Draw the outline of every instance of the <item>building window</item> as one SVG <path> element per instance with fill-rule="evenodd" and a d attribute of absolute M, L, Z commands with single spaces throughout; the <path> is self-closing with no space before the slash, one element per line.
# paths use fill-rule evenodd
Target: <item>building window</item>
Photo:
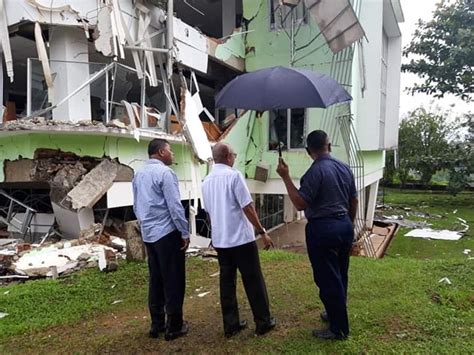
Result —
<path fill-rule="evenodd" d="M 289 109 L 271 110 L 269 117 L 269 150 L 278 150 L 278 144 L 281 144 L 282 149 L 286 150 L 293 149 L 303 149 L 305 146 L 306 124 L 307 119 L 306 110 L 301 108 L 299 109 Z"/>
<path fill-rule="evenodd" d="M 265 229 L 269 229 L 277 226 L 284 223 L 284 195 L 257 194 L 255 197 L 255 205 L 257 212 L 262 224 Z"/>
<path fill-rule="evenodd" d="M 308 13 L 303 0 L 286 0 L 286 4 L 279 0 L 269 0 L 270 17 L 270 30 L 278 30 L 291 27 L 292 19 L 293 18 L 296 25 L 304 24 L 308 24 Z"/>

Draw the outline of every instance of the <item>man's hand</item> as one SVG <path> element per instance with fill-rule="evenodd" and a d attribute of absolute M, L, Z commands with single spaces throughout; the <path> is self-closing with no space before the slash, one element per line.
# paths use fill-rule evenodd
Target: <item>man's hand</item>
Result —
<path fill-rule="evenodd" d="M 269 249 L 274 247 L 273 241 L 267 233 L 265 233 L 260 236 L 262 236 L 262 240 L 264 244 L 264 250 L 269 250 Z"/>
<path fill-rule="evenodd" d="M 289 176 L 289 168 L 288 166 L 283 159 L 284 158 L 279 158 L 279 162 L 276 171 L 282 178 L 285 178 Z"/>
<path fill-rule="evenodd" d="M 186 238 L 185 240 L 183 237 L 182 241 L 182 245 L 181 249 L 182 251 L 186 251 L 189 246 L 190 242 L 190 238 Z"/>

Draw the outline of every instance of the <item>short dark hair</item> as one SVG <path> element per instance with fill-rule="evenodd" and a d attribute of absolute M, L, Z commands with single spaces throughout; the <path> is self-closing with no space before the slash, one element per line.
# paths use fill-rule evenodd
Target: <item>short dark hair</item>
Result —
<path fill-rule="evenodd" d="M 161 149 L 164 149 L 167 143 L 168 145 L 169 143 L 167 140 L 159 138 L 154 138 L 156 139 L 151 140 L 148 146 L 148 155 L 151 156 L 156 153 Z"/>
<path fill-rule="evenodd" d="M 307 146 L 310 151 L 315 152 L 322 150 L 327 143 L 328 137 L 327 133 L 321 130 L 313 130 L 307 137 L 306 142 Z"/>

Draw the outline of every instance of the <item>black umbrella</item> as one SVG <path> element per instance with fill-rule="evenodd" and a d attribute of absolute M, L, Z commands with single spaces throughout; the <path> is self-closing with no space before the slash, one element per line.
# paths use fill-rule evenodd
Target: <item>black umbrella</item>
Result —
<path fill-rule="evenodd" d="M 304 108 L 313 107 L 326 108 L 334 104 L 348 102 L 352 100 L 351 96 L 337 81 L 326 75 L 303 69 L 283 67 L 279 66 L 260 70 L 240 75 L 228 83 L 218 94 L 216 98 L 216 107 L 221 108 L 249 109 L 259 111 L 265 111 L 273 109 Z"/>

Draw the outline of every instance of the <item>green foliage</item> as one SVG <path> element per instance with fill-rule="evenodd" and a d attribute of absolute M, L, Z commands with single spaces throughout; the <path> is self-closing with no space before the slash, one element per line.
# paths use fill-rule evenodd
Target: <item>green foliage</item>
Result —
<path fill-rule="evenodd" d="M 420 20 L 410 45 L 404 49 L 404 56 L 414 55 L 409 64 L 402 65 L 402 70 L 416 74 L 425 80 L 420 84 L 416 84 L 410 89 L 412 93 L 421 92 L 439 97 L 443 97 L 447 93 L 451 93 L 466 101 L 471 101 L 474 88 L 473 78 L 474 56 L 474 0 L 459 0 L 449 1 L 443 0 L 438 5 L 433 14 L 433 19 L 427 22 Z"/>
<path fill-rule="evenodd" d="M 384 185 L 390 184 L 394 183 L 395 176 L 397 171 L 395 167 L 395 156 L 394 158 L 395 152 L 392 150 L 386 152 L 385 165 L 384 173 L 382 183 Z"/>
<path fill-rule="evenodd" d="M 410 113 L 408 118 L 403 120 L 400 124 L 399 133 L 399 151 L 400 157 L 399 172 L 399 177 L 403 186 L 405 185 L 412 170 L 416 171 L 421 177 L 421 183 L 426 186 L 430 183 L 432 177 L 436 172 L 444 167 L 447 161 L 449 153 L 449 137 L 453 130 L 453 126 L 447 123 L 443 114 L 439 112 L 430 112 L 421 107 Z"/>
<path fill-rule="evenodd" d="M 448 190 L 454 195 L 455 195 L 462 191 L 468 186 L 469 182 L 470 174 L 474 172 L 474 158 L 473 154 L 474 150 L 474 121 L 471 113 L 464 116 L 464 122 L 459 123 L 461 130 L 467 130 L 466 137 L 461 137 L 458 135 L 454 141 L 450 145 L 450 158 L 446 164 L 446 168 L 449 169 L 450 176 L 448 184 Z"/>

